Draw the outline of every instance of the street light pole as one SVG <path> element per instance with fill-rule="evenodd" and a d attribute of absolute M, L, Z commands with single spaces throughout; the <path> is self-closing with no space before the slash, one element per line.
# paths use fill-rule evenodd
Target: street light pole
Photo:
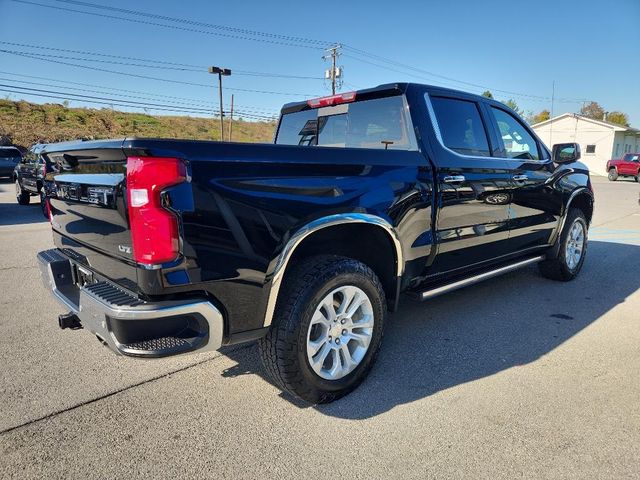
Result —
<path fill-rule="evenodd" d="M 231 70 L 229 69 L 218 67 L 212 66 L 207 70 L 212 74 L 218 74 L 219 82 L 219 87 L 220 121 L 220 140 L 223 141 L 224 139 L 223 116 L 223 106 L 222 83 L 222 76 L 231 76 Z"/>

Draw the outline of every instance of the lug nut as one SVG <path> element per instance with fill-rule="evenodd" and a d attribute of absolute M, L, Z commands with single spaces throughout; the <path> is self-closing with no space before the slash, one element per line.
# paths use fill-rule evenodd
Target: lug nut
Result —
<path fill-rule="evenodd" d="M 345 329 L 342 330 L 342 335 L 347 335 L 347 330 Z"/>
<path fill-rule="evenodd" d="M 336 344 L 340 344 L 340 339 L 338 338 L 336 338 L 335 342 Z"/>
<path fill-rule="evenodd" d="M 343 318 L 341 321 L 341 324 L 345 324 L 346 323 L 346 319 Z"/>

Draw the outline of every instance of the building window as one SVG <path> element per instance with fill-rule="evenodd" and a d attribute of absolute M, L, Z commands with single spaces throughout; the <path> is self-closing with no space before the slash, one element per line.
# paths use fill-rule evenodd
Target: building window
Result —
<path fill-rule="evenodd" d="M 586 153 L 589 154 L 595 154 L 595 150 L 596 146 L 594 145 L 587 145 L 586 148 Z"/>

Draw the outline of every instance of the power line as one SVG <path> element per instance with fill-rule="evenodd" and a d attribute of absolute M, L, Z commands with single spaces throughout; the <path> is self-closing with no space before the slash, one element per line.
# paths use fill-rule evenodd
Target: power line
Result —
<path fill-rule="evenodd" d="M 205 105 L 214 107 L 214 103 L 209 103 L 201 99 L 195 99 L 193 98 L 151 93 L 144 91 L 125 89 L 114 87 L 107 87 L 100 85 L 77 82 L 73 81 L 56 79 L 55 78 L 13 73 L 15 72 L 0 71 L 0 74 L 9 75 L 20 77 L 63 83 L 65 88 L 73 88 L 68 85 L 78 85 L 86 87 L 91 87 L 109 91 L 133 93 L 145 95 L 148 97 L 176 100 L 184 100 L 195 105 Z M 249 108 L 268 113 L 272 113 L 279 110 L 279 107 L 270 109 L 255 107 L 239 107 L 245 109 Z M 24 83 L 31 83 L 38 84 L 38 82 L 31 82 L 20 80 Z M 48 85 L 57 88 L 61 88 L 61 85 Z M 16 81 L 16 79 L 7 79 L 10 81 Z M 102 92 L 92 91 L 95 93 L 100 93 Z M 46 86 L 47 84 L 40 84 Z"/>
<path fill-rule="evenodd" d="M 74 91 L 102 94 L 108 94 L 110 93 L 98 90 L 67 86 L 62 87 L 59 85 L 48 83 L 21 80 L 22 83 L 32 85 L 45 86 L 55 88 L 63 88 Z M 201 107 L 211 112 L 216 106 L 212 103 L 207 103 L 202 101 L 198 102 L 186 102 L 174 100 L 172 104 L 188 107 Z M 235 105 L 236 107 L 246 112 L 264 115 L 272 115 L 277 116 L 277 114 L 274 110 L 258 109 L 251 107 Z M 162 97 L 153 95 L 150 96 L 132 95 L 124 93 L 119 93 L 120 96 L 142 100 L 146 100 L 157 101 L 157 98 Z M 16 80 L 16 79 L 0 77 L 0 81 L 7 81 L 11 82 Z M 108 90 L 108 88 L 103 88 L 103 90 Z"/>
<path fill-rule="evenodd" d="M 248 35 L 260 36 L 298 42 L 303 43 L 307 43 L 319 45 L 326 45 L 332 43 L 328 41 L 306 38 L 258 31 L 241 28 L 202 22 L 191 20 L 132 10 L 113 7 L 75 0 L 53 0 L 60 3 L 64 3 L 87 7 L 119 12 L 134 15 L 193 25 L 214 29 L 218 29 Z"/>
<path fill-rule="evenodd" d="M 162 111 L 169 111 L 183 113 L 210 114 L 219 114 L 215 110 L 190 107 L 184 107 L 161 104 L 150 104 L 141 102 L 76 94 L 72 93 L 30 88 L 11 85 L 0 84 L 0 91 L 49 98 L 53 98 L 71 100 L 75 100 L 90 103 L 109 105 L 115 105 L 130 108 L 138 108 Z M 250 112 L 239 111 L 238 113 L 244 117 L 271 121 L 275 119 L 274 117 L 249 113 Z"/>
<path fill-rule="evenodd" d="M 92 70 L 145 79 L 192 86 L 211 88 L 211 84 L 207 84 L 169 79 L 118 71 L 89 66 L 76 64 L 32 55 L 34 54 L 20 53 L 15 51 L 0 49 L 0 52 L 48 62 Z M 228 90 L 277 95 L 304 97 L 313 97 L 318 95 L 304 93 L 282 92 L 269 91 L 238 88 L 227 88 Z"/>
<path fill-rule="evenodd" d="M 470 82 L 439 74 L 396 61 L 388 58 L 346 45 L 344 45 L 344 49 L 358 55 L 384 63 L 390 64 L 394 66 L 444 80 L 478 88 L 494 91 L 520 97 L 532 99 L 548 101 L 551 97 L 530 94 L 494 88 L 484 85 Z M 388 67 L 379 64 L 353 55 L 344 54 L 344 56 L 385 69 L 389 69 Z M 562 101 L 574 103 L 583 101 L 580 99 L 570 99 L 566 98 Z M 393 71 L 404 74 L 408 73 L 391 69 Z M 412 75 L 418 78 L 425 78 L 416 75 Z"/>
<path fill-rule="evenodd" d="M 186 64 L 182 63 L 160 60 L 126 56 L 78 50 L 66 49 L 48 46 L 27 44 L 12 42 L 0 41 L 1 44 L 17 47 L 47 50 L 93 56 L 119 59 L 158 64 L 159 65 L 141 65 L 128 63 L 114 62 L 102 60 L 60 56 L 28 52 L 19 52 L 35 55 L 95 62 L 120 64 L 125 65 L 153 68 L 172 69 L 182 71 L 191 71 L 205 73 L 208 67 L 203 65 Z M 240 70 L 234 69 L 234 75 L 269 77 L 299 79 L 324 80 L 320 77 L 262 72 Z"/>
<path fill-rule="evenodd" d="M 180 30 L 228 38 L 243 40 L 247 40 L 278 45 L 312 49 L 321 49 L 322 47 L 318 45 L 313 45 L 273 39 L 256 37 L 255 38 L 239 35 L 227 33 L 223 33 L 174 25 L 169 25 L 161 23 L 132 18 L 128 18 L 98 13 L 39 3 L 26 0 L 12 0 L 13 2 L 38 6 L 53 9 L 112 19 L 135 23 L 162 27 L 176 30 Z M 128 11 L 132 14 L 154 17 L 152 15 L 142 12 Z M 114 7 L 107 7 L 96 5 L 95 8 L 104 8 L 109 9 Z M 57 2 L 62 0 L 53 0 Z"/>
<path fill-rule="evenodd" d="M 57 2 L 150 18 L 207 28 L 233 32 L 233 34 L 215 32 L 130 18 L 121 17 L 51 5 L 25 0 L 11 0 L 15 2 L 107 18 L 188 31 L 244 40 L 249 40 L 298 47 L 318 49 L 330 42 L 305 38 L 242 29 L 221 25 L 217 25 L 138 11 L 100 5 L 74 0 L 52 0 Z M 367 58 L 425 75 L 460 84 L 477 88 L 490 90 L 514 96 L 542 101 L 549 101 L 549 97 L 494 88 L 484 85 L 457 79 L 419 68 L 359 49 L 345 45 L 345 49 L 359 56 L 347 55 L 356 60 L 389 70 L 395 71 L 404 75 L 410 75 L 406 72 L 390 69 L 385 66 L 366 60 Z M 568 103 L 574 103 L 584 101 L 580 99 L 573 99 L 566 98 L 558 100 Z M 255 35 L 255 39 L 246 35 Z M 419 78 L 425 78 L 415 75 L 411 75 Z"/>

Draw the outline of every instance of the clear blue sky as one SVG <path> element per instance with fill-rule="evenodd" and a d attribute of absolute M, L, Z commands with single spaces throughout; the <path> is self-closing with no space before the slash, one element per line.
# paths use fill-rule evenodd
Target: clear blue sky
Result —
<path fill-rule="evenodd" d="M 327 65 L 322 59 L 322 44 L 303 42 L 307 47 L 283 45 L 266 41 L 301 44 L 300 40 L 256 35 L 245 30 L 342 44 L 422 70 L 412 70 L 345 48 L 338 64 L 344 66 L 344 91 L 395 81 L 413 81 L 442 85 L 479 93 L 488 87 L 497 99 L 513 98 L 523 110 L 537 112 L 551 106 L 552 83 L 555 79 L 555 114 L 580 110 L 580 100 L 596 100 L 608 111 L 626 111 L 633 126 L 640 128 L 640 0 L 603 1 L 599 0 L 518 2 L 493 0 L 477 1 L 336 2 L 214 1 L 199 0 L 161 1 L 87 0 L 93 3 L 240 29 L 215 29 L 205 26 L 97 9 L 87 5 L 51 0 L 24 0 L 32 3 L 0 0 L 0 41 L 164 61 L 204 67 L 201 71 L 183 71 L 55 58 L 50 55 L 141 64 L 137 61 L 2 44 L 0 49 L 47 56 L 51 60 L 147 76 L 211 85 L 211 87 L 181 84 L 115 74 L 0 52 L 0 84 L 36 89 L 191 108 L 214 108 L 217 104 L 216 79 L 203 69 L 209 65 L 221 65 L 235 70 L 313 77 L 321 77 Z M 257 115 L 277 112 L 282 103 L 328 94 L 328 85 L 321 79 L 294 79 L 234 74 L 224 80 L 225 87 L 286 93 L 282 94 L 234 91 L 236 109 Z M 67 11 L 59 8 L 77 10 L 173 26 L 169 28 Z M 40 102 L 61 102 L 63 98 L 53 99 L 0 91 L 0 95 Z M 72 106 L 91 104 L 68 97 Z M 18 75 L 44 76 L 50 81 Z M 225 89 L 225 104 L 232 91 Z"/>

